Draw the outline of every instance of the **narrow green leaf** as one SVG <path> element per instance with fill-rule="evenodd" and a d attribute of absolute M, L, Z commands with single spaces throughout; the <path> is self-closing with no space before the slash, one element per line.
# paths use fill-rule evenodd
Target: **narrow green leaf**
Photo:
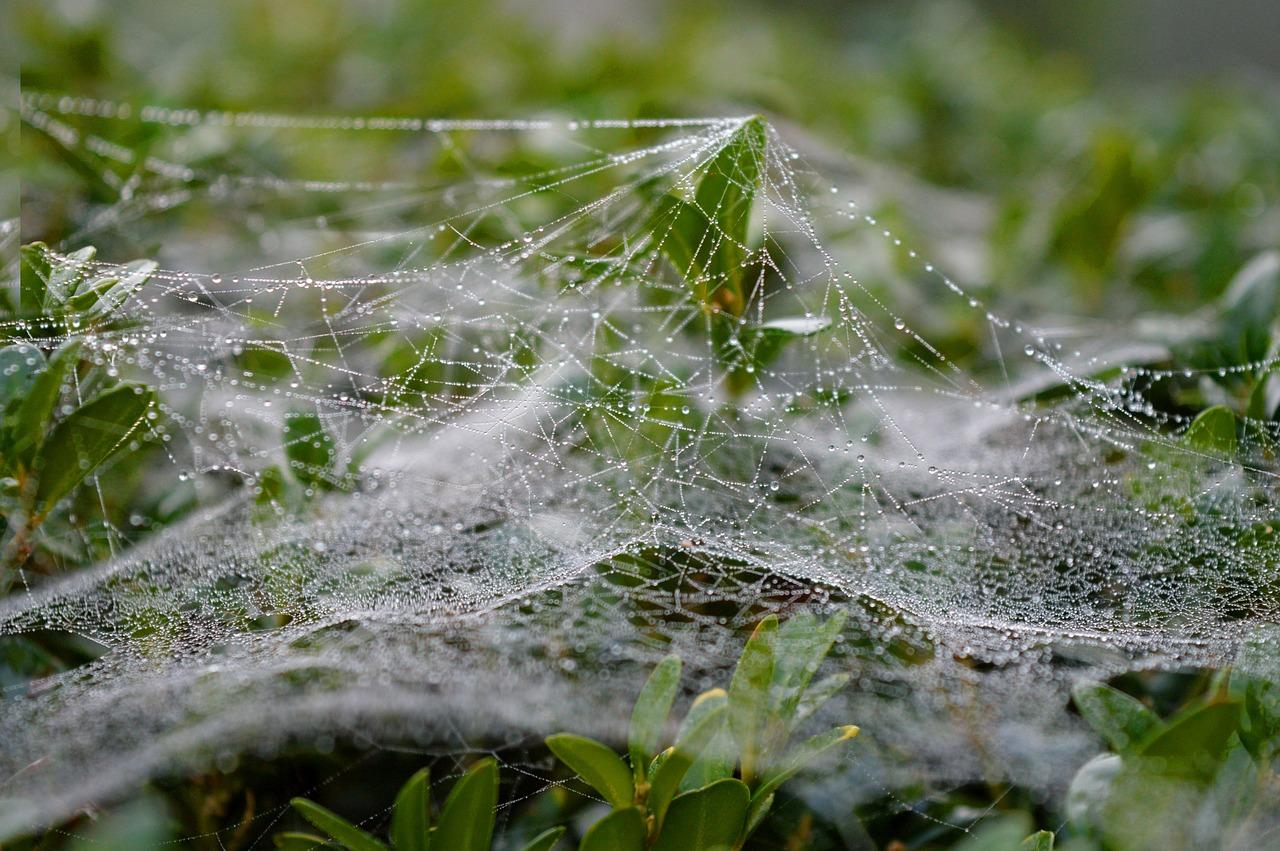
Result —
<path fill-rule="evenodd" d="M 316 849 L 330 849 L 336 847 L 328 840 L 318 835 L 295 832 L 282 832 L 274 835 L 273 840 L 275 847 L 284 851 L 316 851 Z"/>
<path fill-rule="evenodd" d="M 55 407 L 61 395 L 63 384 L 68 372 L 79 359 L 80 339 L 72 339 L 61 346 L 49 359 L 45 369 L 36 376 L 12 416 L 13 451 L 15 459 L 24 466 L 29 468 L 48 431 L 53 425 Z"/>
<path fill-rule="evenodd" d="M 689 769 L 723 728 L 726 713 L 725 700 L 719 700 L 710 711 L 700 713 L 698 723 L 681 736 L 653 775 L 648 796 L 648 808 L 660 827 L 670 803 Z"/>
<path fill-rule="evenodd" d="M 1230 409 L 1221 405 L 1216 405 L 1201 412 L 1193 421 L 1183 436 L 1183 440 L 1186 445 L 1198 451 L 1218 455 L 1233 455 L 1237 450 L 1236 417 Z"/>
<path fill-rule="evenodd" d="M 774 615 L 770 615 L 760 622 L 745 646 L 733 676 L 728 694 L 729 707 L 728 724 L 738 748 L 743 778 L 751 782 L 760 745 L 759 737 L 770 704 L 770 687 L 772 682 L 775 662 L 774 648 L 778 630 L 778 618 Z"/>
<path fill-rule="evenodd" d="M 679 656 L 672 655 L 663 659 L 655 668 L 643 687 L 635 703 L 631 720 L 629 740 L 629 753 L 636 780 L 644 779 L 646 767 L 658 749 L 659 743 L 678 689 L 682 666 Z"/>
<path fill-rule="evenodd" d="M 1133 749 L 1150 737 L 1163 724 L 1158 716 L 1136 699 L 1116 689 L 1099 682 L 1081 682 L 1072 689 L 1072 698 L 1081 715 L 1094 731 L 1103 738 L 1114 752 L 1123 754 Z"/>
<path fill-rule="evenodd" d="M 630 806 L 634 800 L 634 785 L 631 769 L 607 746 L 591 739 L 570 734 L 557 734 L 547 738 L 546 743 L 556 757 L 563 762 L 614 807 L 619 808 Z"/>
<path fill-rule="evenodd" d="M 286 416 L 284 427 L 284 443 L 285 453 L 294 476 L 301 482 L 318 488 L 327 489 L 331 483 L 328 478 L 336 453 L 333 441 L 320 419 L 315 413 L 294 412 Z"/>
<path fill-rule="evenodd" d="M 860 733 L 859 727 L 846 725 L 812 737 L 791 750 L 786 756 L 782 764 L 764 775 L 760 784 L 752 793 L 752 808 L 765 805 L 765 801 L 785 782 L 803 768 L 836 745 L 853 739 Z"/>
<path fill-rule="evenodd" d="M 1022 842 L 1020 846 L 1021 851 L 1053 851 L 1054 847 L 1055 835 L 1051 832 L 1044 829 L 1026 837 Z"/>
<path fill-rule="evenodd" d="M 702 789 L 679 795 L 672 801 L 660 834 L 653 847 L 654 851 L 725 851 L 735 847 L 744 829 L 750 797 L 748 787 L 740 780 L 730 778 L 718 781 Z"/>
<path fill-rule="evenodd" d="M 302 798 L 294 798 L 291 802 L 293 806 L 305 819 L 351 851 L 387 851 L 387 847 L 373 836 L 329 810 L 309 800 Z"/>
<path fill-rule="evenodd" d="M 38 455 L 39 479 L 36 496 L 37 510 L 47 511 L 87 476 L 127 443 L 129 437 L 137 431 L 154 399 L 154 393 L 132 384 L 123 384 L 101 394 L 76 410 L 57 425 L 42 446 Z"/>
<path fill-rule="evenodd" d="M 550 851 L 560 840 L 566 832 L 566 828 L 562 827 L 554 827 L 543 832 L 533 839 L 523 847 L 522 851 Z"/>
<path fill-rule="evenodd" d="M 597 822 L 588 829 L 578 851 L 642 851 L 647 833 L 643 814 L 637 807 L 628 807 L 620 809 L 616 809 Z"/>
<path fill-rule="evenodd" d="M 733 316 L 740 316 L 746 307 L 742 283 L 748 227 L 753 204 L 763 173 L 767 143 L 765 122 L 760 117 L 753 117 L 743 122 L 707 162 L 691 203 L 669 194 L 660 200 L 651 223 L 664 254 L 692 286 L 697 300 L 705 309 L 721 309 Z"/>
<path fill-rule="evenodd" d="M 390 828 L 391 845 L 398 851 L 429 851 L 430 844 L 429 803 L 430 779 L 428 769 L 424 768 L 415 773 L 401 788 L 395 801 Z"/>
<path fill-rule="evenodd" d="M 431 844 L 437 848 L 452 851 L 489 851 L 493 833 L 498 794 L 498 772 L 496 760 L 489 758 L 481 761 L 456 782 L 442 808 Z"/>
<path fill-rule="evenodd" d="M 766 127 L 762 118 L 756 116 L 744 121 L 710 162 L 696 190 L 694 203 L 713 225 L 709 246 L 714 251 L 705 271 L 713 281 L 722 282 L 720 290 L 711 294 L 712 300 L 734 316 L 740 316 L 746 306 L 742 288 L 743 262 L 746 255 L 747 232 L 754 199 L 763 174 L 766 148 Z"/>
<path fill-rule="evenodd" d="M 771 793 L 758 799 L 753 798 L 749 806 L 747 818 L 744 828 L 744 836 L 750 836 L 764 821 L 772 807 L 776 796 Z"/>

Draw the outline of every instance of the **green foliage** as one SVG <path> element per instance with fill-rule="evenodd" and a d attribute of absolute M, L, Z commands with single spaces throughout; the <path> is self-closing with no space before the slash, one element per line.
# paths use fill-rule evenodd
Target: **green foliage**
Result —
<path fill-rule="evenodd" d="M 1274 761 L 1280 727 L 1264 697 L 1274 685 L 1258 678 L 1237 676 L 1226 689 L 1219 687 L 1166 721 L 1129 696 L 1096 682 L 1077 685 L 1072 696 L 1082 715 L 1115 752 L 1098 755 L 1083 766 L 1072 781 L 1066 810 L 1075 828 L 1102 841 L 1108 848 L 1198 847 L 1245 830 L 1252 815 L 1274 803 L 1265 790 L 1277 786 Z M 1134 819 L 1138 812 L 1160 813 L 1156 819 Z"/>
<path fill-rule="evenodd" d="M 644 847 L 667 849 L 738 849 L 767 816 L 779 786 L 840 743 L 856 737 L 859 728 L 843 725 L 790 748 L 789 739 L 797 726 L 831 696 L 844 678 L 828 679 L 806 707 L 806 690 L 844 624 L 841 613 L 823 621 L 803 612 L 780 627 L 776 615 L 763 619 L 747 642 L 727 692 L 713 688 L 693 701 L 671 748 L 652 756 L 677 692 L 680 667 L 676 657 L 668 657 L 656 667 L 637 698 L 629 741 L 631 771 L 606 745 L 578 736 L 560 734 L 546 739 L 551 751 L 609 802 L 618 825 L 630 824 L 634 809 L 645 826 Z"/>
<path fill-rule="evenodd" d="M 86 479 L 102 472 L 111 459 L 149 438 L 148 421 L 157 417 L 155 392 L 142 385 L 120 381 L 94 362 L 78 335 L 46 354 L 36 342 L 18 342 L 0 350 L 0 477 L 6 485 L 0 498 L 8 522 L 3 564 L 5 569 L 23 566 L 39 546 L 49 543 L 34 538 L 49 517 Z M 28 328 L 42 333 L 67 328 L 88 330 L 111 320 L 119 306 L 145 283 L 155 266 L 147 260 L 127 264 L 119 275 L 93 275 L 89 263 L 95 254 L 92 248 L 81 249 L 64 262 L 56 262 L 46 247 L 37 243 L 21 247 L 20 302 Z M 1 588 L 8 577 L 0 577 Z"/>
<path fill-rule="evenodd" d="M 586 830 L 579 851 L 645 851 L 736 851 L 764 821 L 779 786 L 822 755 L 857 735 L 858 729 L 847 725 L 815 736 L 794 747 L 786 747 L 812 676 L 829 652 L 845 620 L 841 614 L 822 621 L 809 614 L 799 614 L 780 627 L 775 615 L 762 620 L 745 647 L 729 693 L 716 688 L 694 699 L 671 747 L 655 755 L 680 687 L 681 659 L 670 655 L 655 667 L 636 700 L 628 743 L 631 768 L 607 745 L 573 734 L 557 734 L 546 739 L 550 751 L 608 802 L 612 810 Z M 413 775 L 397 793 L 389 827 L 390 844 L 308 799 L 294 798 L 292 806 L 324 835 L 281 831 L 274 839 L 278 848 L 293 849 L 333 843 L 350 851 L 429 851 L 433 848 L 461 851 L 489 851 L 499 793 L 497 762 L 485 758 L 455 783 L 432 827 L 430 811 L 430 774 L 424 769 Z M 728 736 L 735 708 L 740 718 L 732 737 L 738 748 L 716 756 L 724 769 L 702 768 L 700 782 L 681 792 L 681 785 L 717 737 Z M 523 851 L 547 851 L 565 834 L 562 827 L 539 833 Z M 750 753 L 763 773 L 757 778 L 746 773 L 742 753 Z M 742 779 L 732 777 L 735 764 Z"/>
<path fill-rule="evenodd" d="M 331 811 L 307 799 L 295 798 L 292 803 L 297 812 L 328 837 L 290 832 L 278 833 L 275 837 L 276 846 L 285 849 L 322 846 L 331 842 L 350 851 L 428 851 L 432 848 L 462 851 L 489 851 L 492 841 L 498 794 L 498 769 L 495 759 L 484 759 L 477 763 L 455 783 L 441 809 L 434 828 L 430 818 L 430 775 L 425 769 L 414 774 L 398 792 L 393 809 L 389 833 L 390 845 Z M 525 846 L 524 851 L 549 851 L 565 832 L 558 828 L 543 832 Z"/>

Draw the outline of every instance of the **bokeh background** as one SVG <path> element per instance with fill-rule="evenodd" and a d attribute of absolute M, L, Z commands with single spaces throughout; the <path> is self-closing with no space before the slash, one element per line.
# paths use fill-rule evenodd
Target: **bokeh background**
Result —
<path fill-rule="evenodd" d="M 1267 2 L 903 3 L 521 0 L 412 1 L 244 0 L 205 4 L 125 0 L 19 1 L 6 39 L 14 40 L 24 89 L 204 108 L 443 117 L 629 117 L 765 113 L 786 131 L 822 144 L 834 158 L 861 167 L 866 180 L 895 188 L 879 211 L 910 227 L 972 284 L 1008 290 L 1036 286 L 1086 312 L 1192 305 L 1217 296 L 1244 259 L 1280 235 L 1275 202 L 1280 189 L 1280 53 L 1273 48 L 1280 8 Z M 24 239 L 59 240 L 91 200 L 94 187 L 29 128 L 21 143 Z M 386 179 L 395 162 L 387 156 L 381 175 L 376 150 L 359 163 L 345 163 L 340 147 L 325 152 L 273 151 L 275 171 L 359 168 Z"/>

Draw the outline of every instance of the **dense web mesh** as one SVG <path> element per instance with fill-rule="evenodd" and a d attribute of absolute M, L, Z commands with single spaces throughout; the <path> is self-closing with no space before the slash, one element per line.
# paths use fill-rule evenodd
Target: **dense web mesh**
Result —
<path fill-rule="evenodd" d="M 673 648 L 687 660 L 689 690 L 722 682 L 749 625 L 767 612 L 846 610 L 851 618 L 829 665 L 855 676 L 823 720 L 859 723 L 866 735 L 820 787 L 819 801 L 855 800 L 913 783 L 930 788 L 995 776 L 1056 794 L 1094 745 L 1065 709 L 1071 680 L 1138 668 L 1229 664 L 1277 618 L 1275 425 L 1250 420 L 1235 454 L 1208 452 L 1182 440 L 1188 421 L 1151 404 L 1161 382 L 1194 378 L 1150 367 L 1161 349 L 1075 333 L 1065 338 L 977 298 L 863 211 L 864 186 L 824 176 L 771 128 L 756 139 L 747 120 L 470 122 L 208 113 L 28 93 L 23 120 L 94 172 L 116 194 L 56 254 L 97 274 L 154 251 L 161 268 L 102 324 L 53 335 L 14 319 L 4 332 L 49 347 L 77 334 L 98 362 L 158 389 L 159 411 L 129 438 L 159 458 L 147 485 L 197 503 L 187 518 L 130 548 L 133 529 L 113 529 L 119 556 L 59 581 L 28 580 L 0 603 L 0 636 L 50 630 L 85 636 L 108 649 L 97 661 L 7 694 L 0 712 L 0 777 L 21 778 L 22 818 L 44 824 L 150 776 L 337 736 L 442 749 L 517 749 L 558 728 L 616 738 L 647 667 Z M 688 257 L 728 256 L 744 287 L 742 312 L 690 293 L 720 291 L 713 262 L 680 264 L 681 210 L 708 206 L 698 187 L 709 173 L 725 178 L 724 199 L 757 187 L 745 241 L 721 228 L 721 209 L 701 209 L 707 224 Z M 943 302 L 980 322 L 991 342 L 986 363 L 962 366 L 918 330 L 910 307 Z M 342 146 L 351 175 L 277 173 L 272 151 Z M 873 259 L 890 256 L 908 270 L 892 288 L 876 286 Z M 521 170 L 487 167 L 517 149 L 532 151 Z M 69 260 L 71 250 L 93 243 L 96 259 Z"/>

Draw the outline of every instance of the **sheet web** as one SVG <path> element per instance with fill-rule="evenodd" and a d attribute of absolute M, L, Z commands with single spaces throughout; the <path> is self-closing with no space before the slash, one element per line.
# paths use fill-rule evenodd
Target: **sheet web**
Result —
<path fill-rule="evenodd" d="M 157 389 L 160 413 L 138 445 L 158 448 L 150 482 L 196 502 L 186 519 L 150 537 L 112 528 L 118 556 L 55 582 L 30 580 L 0 603 L 0 636 L 52 630 L 89 637 L 109 650 L 89 665 L 8 693 L 0 714 L 0 777 L 21 778 L 22 818 L 45 824 L 145 779 L 336 737 L 437 752 L 494 749 L 523 784 L 543 788 L 548 768 L 517 756 L 539 736 L 562 728 L 617 740 L 636 688 L 654 661 L 674 649 L 685 658 L 689 690 L 722 683 L 749 626 L 767 612 L 846 610 L 850 622 L 829 664 L 855 676 L 823 720 L 859 723 L 866 736 L 813 792 L 823 802 L 862 800 L 911 784 L 936 789 L 993 776 L 1056 794 L 1093 745 L 1065 708 L 1071 680 L 1138 668 L 1223 665 L 1276 617 L 1274 426 L 1254 421 L 1231 457 L 1192 448 L 1180 437 L 1189 422 L 1152 405 L 1149 393 L 1174 374 L 1106 355 L 1105 340 L 1069 344 L 973 295 L 861 208 L 859 186 L 825 177 L 771 128 L 730 162 L 729 184 L 757 184 L 745 241 L 723 230 L 718 209 L 705 209 L 704 252 L 733 256 L 746 293 L 741 315 L 694 294 L 724 283 L 674 260 L 681 229 L 669 199 L 698 207 L 698 187 L 750 125 L 749 120 L 467 122 L 198 112 L 29 93 L 23 121 L 99 178 L 110 194 L 56 252 L 98 274 L 154 249 L 161 268 L 104 323 L 76 334 L 100 363 Z M 989 363 L 962 367 L 900 311 L 923 300 L 973 313 L 991 334 Z M 339 146 L 351 174 L 308 174 L 307 150 Z M 906 270 L 891 289 L 875 285 L 865 255 L 892 256 Z M 77 262 L 69 252 L 92 242 L 99 256 Z M 756 357 L 763 340 L 779 341 L 775 357 Z M 289 448 L 312 442 L 314 464 Z M 35 333 L 15 319 L 6 334 Z"/>

